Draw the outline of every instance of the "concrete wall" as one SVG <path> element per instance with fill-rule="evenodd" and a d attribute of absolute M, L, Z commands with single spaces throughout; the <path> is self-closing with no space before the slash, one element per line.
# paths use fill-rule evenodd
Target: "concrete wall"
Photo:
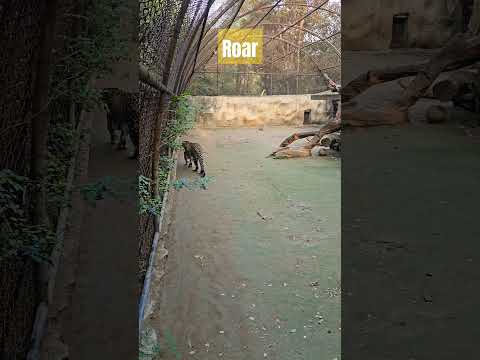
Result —
<path fill-rule="evenodd" d="M 409 13 L 408 24 L 408 47 L 429 48 L 441 47 L 454 33 L 458 31 L 461 23 L 461 13 L 459 5 L 460 0 L 351 0 L 342 2 L 342 48 L 346 50 L 378 50 L 390 48 L 392 29 L 393 16 L 402 13 Z M 479 0 L 475 0 L 477 8 Z"/>
<path fill-rule="evenodd" d="M 298 126 L 303 124 L 304 120 L 304 112 L 310 109 L 310 117 L 313 123 L 321 123 L 326 121 L 331 110 L 331 102 L 327 100 L 311 100 L 309 95 L 285 95 L 277 96 L 261 96 L 257 97 L 243 96 L 196 96 L 192 97 L 192 101 L 198 108 L 197 122 L 199 127 L 211 128 L 218 127 L 255 127 L 263 125 L 285 125 Z"/>

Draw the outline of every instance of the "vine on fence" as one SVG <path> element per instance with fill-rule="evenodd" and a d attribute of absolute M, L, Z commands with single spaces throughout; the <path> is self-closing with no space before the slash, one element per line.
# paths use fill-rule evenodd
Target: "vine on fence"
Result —
<path fill-rule="evenodd" d="M 48 196 L 47 201 L 47 205 L 50 214 L 55 216 L 60 209 L 67 205 L 65 197 L 66 184 L 65 180 L 76 139 L 75 138 L 75 131 L 72 124 L 60 122 L 50 127 L 48 137 L 48 157 L 47 164 L 46 187 Z"/>
<path fill-rule="evenodd" d="M 196 117 L 198 109 L 196 105 L 192 102 L 190 93 L 186 92 L 178 96 L 173 96 L 171 104 L 174 114 L 170 119 L 165 130 L 164 137 L 164 144 L 168 146 L 170 149 L 177 150 L 181 147 L 181 137 L 194 127 Z"/>
<path fill-rule="evenodd" d="M 63 98 L 81 105 L 83 109 L 89 110 L 94 106 L 101 104 L 101 91 L 88 86 L 92 77 L 100 77 L 111 72 L 111 64 L 128 57 L 128 36 L 122 28 L 124 26 L 119 19 L 131 19 L 126 1 L 102 0 L 90 2 L 84 14 L 69 14 L 65 15 L 76 18 L 80 23 L 83 30 L 78 34 L 62 34 L 61 36 L 65 42 L 66 54 L 57 60 L 52 81 L 51 101 Z"/>
<path fill-rule="evenodd" d="M 174 355 L 177 360 L 181 360 L 181 354 L 177 346 L 176 339 L 170 331 L 166 330 L 164 335 L 166 343 L 164 347 L 160 345 L 157 335 L 154 329 L 148 327 L 141 331 L 140 337 L 139 360 L 153 360 L 168 354 L 169 353 Z"/>
<path fill-rule="evenodd" d="M 48 227 L 41 225 L 32 225 L 26 208 L 26 201 L 25 196 L 27 192 L 33 184 L 29 181 L 27 177 L 17 175 L 11 170 L 5 169 L 0 171 L 0 260 L 3 260 L 14 257 L 28 257 L 38 262 L 48 262 L 50 251 L 54 243 L 54 234 Z"/>
<path fill-rule="evenodd" d="M 168 179 L 169 173 L 175 163 L 174 159 L 168 156 L 162 156 L 160 159 L 158 179 L 159 198 L 152 195 L 152 179 L 141 175 L 137 179 L 137 188 L 132 188 L 132 180 L 124 179 L 118 179 L 111 177 L 105 177 L 93 183 L 85 185 L 80 189 L 86 201 L 93 206 L 95 206 L 96 201 L 109 197 L 123 199 L 135 190 L 139 200 L 139 213 L 157 216 L 160 215 L 163 201 L 163 195 L 167 189 Z M 195 123 L 196 113 L 197 109 L 191 101 L 189 93 L 185 93 L 179 96 L 175 96 L 172 101 L 173 114 L 165 130 L 163 138 L 165 139 L 163 144 L 172 150 L 181 148 L 181 137 L 193 127 Z M 189 181 L 183 178 L 175 181 L 172 185 L 175 189 L 188 188 L 189 190 L 202 189 L 206 189 L 209 182 L 213 181 L 213 177 L 204 177 L 193 181 Z"/>
<path fill-rule="evenodd" d="M 172 114 L 163 134 L 163 145 L 172 150 L 178 150 L 181 146 L 181 137 L 193 127 L 195 123 L 196 113 L 197 110 L 191 101 L 189 93 L 184 93 L 178 96 L 173 96 L 171 104 Z M 167 186 L 169 173 L 175 162 L 170 156 L 161 156 L 158 170 L 158 186 L 160 197 L 155 197 L 152 193 L 152 179 L 142 176 L 139 177 L 139 187 L 140 213 L 143 214 L 159 215 L 162 207 L 162 198 Z"/>

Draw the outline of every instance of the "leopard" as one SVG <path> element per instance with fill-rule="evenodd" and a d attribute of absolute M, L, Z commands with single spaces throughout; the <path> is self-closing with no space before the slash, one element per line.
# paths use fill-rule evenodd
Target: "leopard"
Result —
<path fill-rule="evenodd" d="M 184 154 L 185 164 L 188 168 L 192 167 L 194 163 L 195 165 L 193 171 L 197 172 L 200 165 L 200 177 L 206 177 L 205 164 L 205 152 L 200 144 L 188 141 L 182 141 L 182 146 L 184 150 Z"/>
<path fill-rule="evenodd" d="M 110 137 L 110 144 L 115 145 L 118 150 L 122 150 L 126 149 L 126 136 L 129 136 L 134 148 L 133 154 L 129 157 L 132 159 L 138 158 L 139 146 L 139 126 L 140 116 L 138 106 L 138 93 L 129 93 L 117 88 L 109 88 L 104 90 L 102 94 L 103 100 L 106 106 L 107 114 L 107 127 Z M 115 140 L 115 132 L 120 130 L 120 136 L 117 143 Z"/>

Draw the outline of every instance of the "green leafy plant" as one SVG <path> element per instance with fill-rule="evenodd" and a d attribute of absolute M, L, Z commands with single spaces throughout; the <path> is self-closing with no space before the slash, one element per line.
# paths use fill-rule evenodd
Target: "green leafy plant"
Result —
<path fill-rule="evenodd" d="M 139 210 L 140 214 L 160 215 L 163 200 L 162 197 L 155 197 L 152 193 L 152 179 L 144 176 L 139 176 L 138 183 L 139 205 Z M 175 163 L 175 160 L 167 156 L 162 156 L 160 160 L 158 176 L 158 185 L 159 193 L 162 194 L 165 192 L 167 186 L 169 174 Z"/>
<path fill-rule="evenodd" d="M 65 192 L 66 183 L 65 179 L 70 163 L 70 159 L 73 152 L 73 147 L 75 140 L 75 132 L 72 128 L 72 125 L 62 122 L 60 121 L 55 123 L 49 130 L 48 139 L 48 158 L 47 167 L 46 188 L 48 196 L 48 205 L 50 212 L 55 212 L 66 205 Z"/>
<path fill-rule="evenodd" d="M 159 215 L 161 211 L 162 203 L 162 199 L 153 197 L 151 189 L 151 179 L 144 176 L 139 176 L 138 184 L 139 196 L 139 210 L 140 214 L 144 214 Z"/>
<path fill-rule="evenodd" d="M 169 330 L 165 331 L 165 347 L 161 346 L 158 340 L 155 330 L 149 327 L 147 327 L 141 331 L 139 345 L 139 360 L 152 360 L 160 357 L 169 353 L 174 354 L 176 359 L 181 360 L 181 355 L 177 347 L 175 338 Z"/>
<path fill-rule="evenodd" d="M 105 176 L 94 182 L 79 187 L 80 192 L 82 193 L 84 198 L 91 206 L 95 207 L 97 202 L 97 201 L 105 199 L 109 197 L 118 200 L 125 200 L 129 198 L 135 198 L 137 193 L 137 188 L 134 179 L 130 178 L 123 178 L 111 176 Z"/>
<path fill-rule="evenodd" d="M 166 144 L 172 149 L 176 150 L 181 148 L 181 137 L 183 135 L 194 127 L 196 115 L 198 110 L 191 100 L 191 94 L 187 92 L 172 98 L 171 105 L 174 114 L 171 118 L 166 128 L 164 136 Z"/>
<path fill-rule="evenodd" d="M 179 190 L 185 188 L 189 190 L 196 190 L 201 189 L 205 190 L 208 188 L 208 184 L 214 181 L 214 177 L 206 176 L 204 177 L 200 177 L 193 180 L 183 177 L 179 179 L 172 183 L 172 186 L 177 190 Z"/>
<path fill-rule="evenodd" d="M 153 360 L 161 354 L 161 349 L 159 345 L 157 337 L 154 329 L 148 327 L 148 328 L 142 330 L 140 335 L 139 348 L 139 360 Z"/>
<path fill-rule="evenodd" d="M 31 224 L 26 207 L 25 195 L 28 189 L 31 185 L 27 177 L 19 176 L 9 169 L 0 170 L 0 260 L 7 259 L 13 257 L 28 257 L 38 262 L 49 262 L 49 255 L 54 243 L 55 238 L 53 233 L 47 226 L 33 225 Z"/>
<path fill-rule="evenodd" d="M 75 34 L 65 34 L 61 36 L 65 43 L 65 50 L 63 56 L 56 61 L 55 69 L 52 80 L 51 101 L 58 99 L 66 99 L 77 103 L 87 110 L 101 103 L 101 91 L 88 86 L 92 76 L 99 77 L 112 72 L 111 65 L 119 60 L 128 58 L 128 35 L 125 31 L 126 19 L 132 19 L 131 10 L 128 6 L 127 1 L 109 0 L 99 0 L 88 3 L 84 14 L 69 14 L 80 23 L 80 31 Z"/>

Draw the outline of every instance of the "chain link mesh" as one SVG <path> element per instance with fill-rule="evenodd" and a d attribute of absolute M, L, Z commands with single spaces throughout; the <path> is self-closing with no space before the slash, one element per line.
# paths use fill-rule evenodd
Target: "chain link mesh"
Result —
<path fill-rule="evenodd" d="M 197 79 L 205 75 L 195 73 L 200 70 L 219 72 L 216 62 L 217 34 L 219 28 L 264 26 L 273 14 L 283 14 L 286 24 L 300 17 L 310 18 L 310 14 L 328 2 L 317 0 L 311 3 L 302 4 L 271 0 L 247 3 L 243 0 L 140 0 L 139 51 L 141 63 L 151 72 L 156 74 L 162 85 L 166 86 L 173 94 L 180 94 L 187 88 L 195 90 L 196 83 L 203 95 L 260 95 L 265 88 L 266 94 L 316 93 L 327 89 L 320 73 L 324 69 L 328 69 L 330 77 L 336 80 L 340 79 L 338 54 L 332 54 L 332 48 L 340 48 L 339 17 L 335 9 L 324 10 L 327 15 L 325 26 L 321 26 L 320 32 L 313 35 L 311 30 L 295 27 L 285 29 L 273 23 L 264 28 L 264 33 L 271 42 L 264 52 L 269 64 L 247 67 L 249 72 L 260 73 L 269 73 L 269 75 L 241 75 L 236 83 L 243 83 L 243 90 L 235 89 L 227 89 L 227 79 L 231 74 L 219 74 L 223 77 L 221 88 L 216 74 L 208 75 L 212 78 L 210 87 L 203 81 L 199 86 Z M 158 166 L 155 162 L 160 152 L 166 150 L 159 146 L 163 131 L 168 125 L 168 120 L 171 115 L 170 95 L 148 85 L 141 83 L 139 87 L 140 123 L 140 139 L 139 164 L 140 174 L 150 179 L 155 178 L 155 172 Z M 153 239 L 153 215 L 141 215 L 139 230 L 139 254 L 140 272 L 142 279 L 146 268 Z M 290 34 L 289 41 L 290 45 L 298 42 L 297 51 L 291 52 L 291 47 L 284 46 L 279 53 L 279 41 L 275 41 L 276 35 L 281 28 Z M 295 75 L 286 75 L 286 64 L 293 62 Z M 338 26 L 328 26 L 329 15 L 334 18 Z M 299 67 L 305 72 L 313 73 L 313 75 L 299 75 Z M 304 20 L 300 25 L 309 25 L 309 20 Z M 279 62 L 277 58 L 280 53 L 285 55 Z M 308 53 L 300 49 L 301 46 L 308 49 Z M 319 41 L 324 37 L 329 43 Z M 247 71 L 245 67 L 236 70 Z M 296 9 L 289 14 L 291 8 Z"/>
<path fill-rule="evenodd" d="M 275 7 L 286 5 L 279 1 L 253 2 L 244 8 L 244 0 L 139 0 L 139 60 L 150 71 L 155 73 L 171 94 L 164 93 L 155 87 L 140 82 L 138 99 L 140 118 L 139 130 L 140 134 L 139 169 L 140 175 L 153 179 L 158 165 L 155 160 L 166 149 L 160 146 L 165 128 L 169 125 L 172 114 L 170 101 L 172 94 L 181 94 L 188 86 L 196 70 L 209 70 L 215 63 L 216 37 L 217 29 L 240 25 L 245 27 L 265 24 Z M 25 0 L 0 0 L 0 38 L 3 48 L 0 57 L 0 75 L 3 91 L 0 101 L 0 166 L 24 175 L 28 174 L 32 93 L 39 47 L 46 0 L 29 1 Z M 22 260 L 0 262 L 0 359 L 24 359 L 28 345 L 37 304 L 34 283 L 35 274 L 33 264 Z M 59 1 L 55 49 L 53 62 L 57 67 L 68 52 L 65 39 L 74 32 L 76 16 L 70 14 L 81 14 L 75 6 L 81 3 L 72 0 Z M 271 72 L 270 93 L 286 93 L 296 86 L 295 91 L 300 93 L 305 85 L 297 86 L 296 81 L 283 74 L 286 70 L 279 66 L 272 66 L 267 69 L 260 67 L 253 68 L 254 72 Z M 145 269 L 153 241 L 154 223 L 153 216 L 143 214 L 140 220 L 139 259 L 141 271 Z M 52 119 L 67 117 L 69 103 L 55 96 L 49 106 Z M 312 53 L 320 59 L 323 45 L 311 44 Z M 278 47 L 272 46 L 266 55 L 269 60 L 277 56 Z M 271 29 L 266 34 L 272 37 L 279 29 Z M 328 56 L 324 56 L 324 64 L 331 65 Z M 297 11 L 295 17 L 304 15 L 305 11 Z M 324 35 L 329 37 L 331 31 L 326 29 Z M 308 4 L 309 10 L 316 5 Z M 269 83 L 266 77 L 262 82 Z"/>
<path fill-rule="evenodd" d="M 29 1 L 25 0 L 12 1 L 0 0 L 0 42 L 3 48 L 0 57 L 0 78 L 4 89 L 0 98 L 0 169 L 9 169 L 18 174 L 28 176 L 29 172 L 31 134 L 30 125 L 35 116 L 32 112 L 33 85 L 37 75 L 35 71 L 37 64 L 43 27 L 47 25 L 45 21 L 46 0 Z M 38 299 L 36 292 L 36 266 L 30 258 L 11 258 L 0 261 L 0 359 L 24 359 L 29 347 Z M 75 14 L 76 0 L 63 0 L 57 5 L 58 21 L 56 22 L 54 52 L 52 63 L 53 70 L 60 65 L 68 51 L 65 38 L 72 34 L 77 18 L 66 14 Z M 69 105 L 62 97 L 50 94 L 49 111 L 52 128 L 60 121 L 68 121 Z"/>
<path fill-rule="evenodd" d="M 140 61 L 150 71 L 157 74 L 162 81 L 172 93 L 178 94 L 183 91 L 189 64 L 193 61 L 201 34 L 202 24 L 207 16 L 208 0 L 185 0 L 181 1 L 169 0 L 160 1 L 156 0 L 140 0 L 140 6 L 139 49 Z M 159 151 L 163 152 L 167 150 L 158 146 L 158 141 L 167 126 L 170 113 L 170 95 L 162 92 L 144 83 L 140 83 L 139 88 L 140 123 L 139 169 L 140 175 L 150 179 L 154 178 L 157 167 L 154 163 Z M 142 282 L 148 264 L 148 260 L 152 245 L 154 230 L 154 215 L 141 214 L 139 225 L 139 251 L 140 283 Z M 156 147 L 155 134 L 160 134 Z"/>
<path fill-rule="evenodd" d="M 206 96 L 239 96 L 284 95 L 313 94 L 328 90 L 327 86 L 322 75 L 318 74 L 299 74 L 265 73 L 217 72 L 196 72 L 189 85 L 188 89 L 193 95 Z"/>
<path fill-rule="evenodd" d="M 45 8 L 46 1 L 12 1 L 0 0 L 0 41 L 2 48 L 0 55 L 0 77 L 2 85 L 2 95 L 0 99 L 0 169 L 9 169 L 21 175 L 28 175 L 30 135 L 29 119 L 31 115 L 32 95 L 32 84 L 35 78 L 35 67 L 40 40 L 42 14 Z M 37 303 L 35 294 L 33 265 L 31 261 L 19 259 L 0 260 L 0 359 L 24 359 L 27 349 Z"/>

